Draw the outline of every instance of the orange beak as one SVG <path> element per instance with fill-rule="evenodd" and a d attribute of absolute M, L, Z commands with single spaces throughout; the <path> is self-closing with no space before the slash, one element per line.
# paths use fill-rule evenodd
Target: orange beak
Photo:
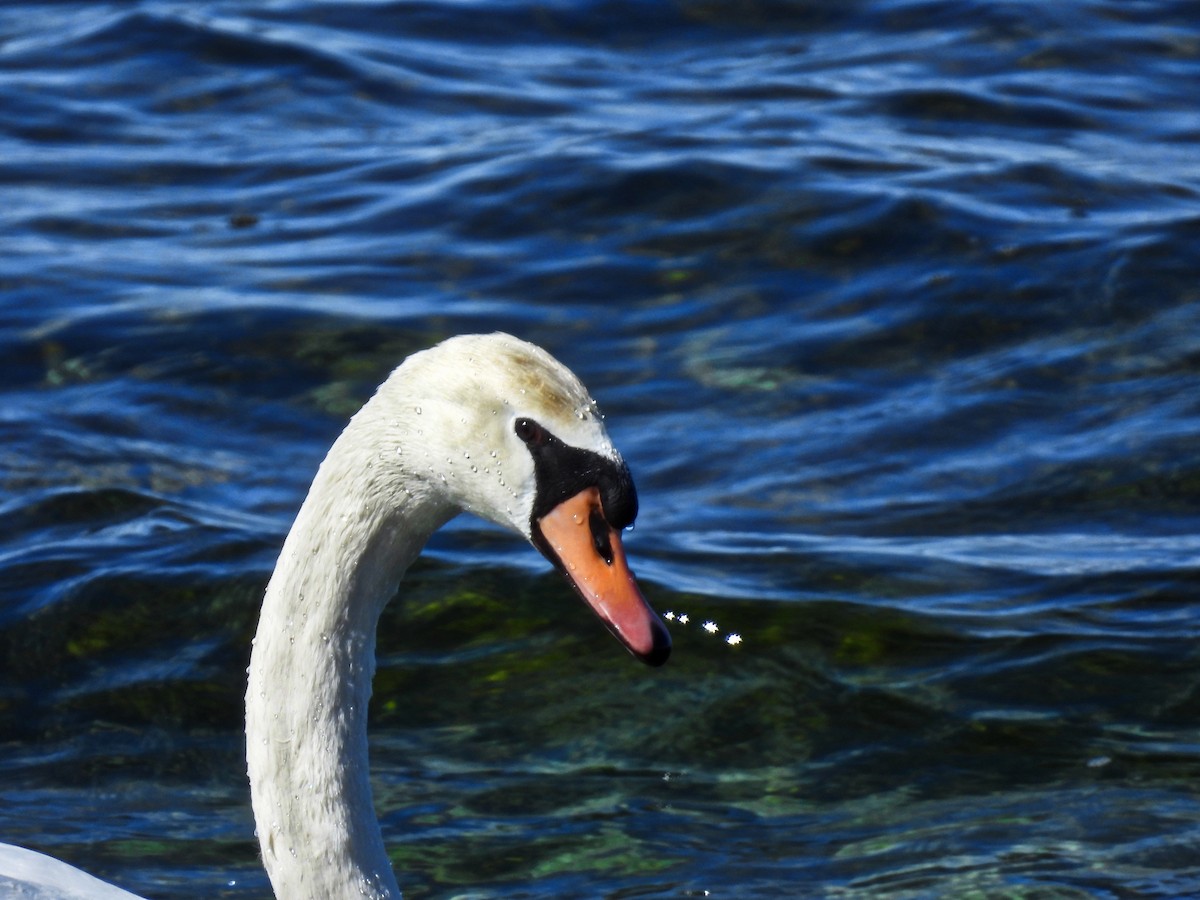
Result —
<path fill-rule="evenodd" d="M 633 655 L 650 665 L 662 665 L 670 655 L 671 641 L 665 626 L 643 597 L 627 564 L 619 532 L 610 526 L 604 516 L 598 489 L 592 486 L 565 500 L 536 522 L 542 539 L 534 542 L 548 558 L 562 569 L 576 590 L 612 632 Z"/>

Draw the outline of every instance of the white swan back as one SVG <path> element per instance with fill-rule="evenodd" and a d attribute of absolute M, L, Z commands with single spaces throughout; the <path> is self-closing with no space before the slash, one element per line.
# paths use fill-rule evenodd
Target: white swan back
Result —
<path fill-rule="evenodd" d="M 30 850 L 6 844 L 0 844 L 0 897 L 24 900 L 142 900 L 135 895 L 98 879 L 55 858 Z"/>

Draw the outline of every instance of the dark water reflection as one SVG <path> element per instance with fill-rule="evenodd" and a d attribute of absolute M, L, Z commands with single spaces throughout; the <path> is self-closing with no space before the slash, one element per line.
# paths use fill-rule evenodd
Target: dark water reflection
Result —
<path fill-rule="evenodd" d="M 0 839 L 42 848 L 151 897 L 265 897 L 242 774 L 241 701 L 248 642 L 275 553 L 318 462 L 343 423 L 399 359 L 454 332 L 505 329 L 542 344 L 574 368 L 596 394 L 638 481 L 643 511 L 627 545 L 653 605 L 676 614 L 672 663 L 654 673 L 632 664 L 529 548 L 465 517 L 437 536 L 383 620 L 372 738 L 379 810 L 407 897 L 1182 897 L 1200 895 L 1197 614 L 1200 397 L 1200 116 L 1195 101 L 1200 33 L 1190 4 L 880 2 L 813 4 L 15 4 L 0 11 L 0 372 Z"/>

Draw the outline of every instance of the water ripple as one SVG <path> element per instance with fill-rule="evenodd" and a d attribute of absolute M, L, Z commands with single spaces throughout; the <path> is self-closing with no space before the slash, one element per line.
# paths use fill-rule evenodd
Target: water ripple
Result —
<path fill-rule="evenodd" d="M 465 516 L 436 538 L 385 617 L 374 715 L 375 774 L 383 821 L 410 896 L 874 896 L 1195 894 L 1196 634 L 1200 253 L 1196 19 L 1190 3 L 983 4 L 966 0 L 873 0 L 836 4 L 406 2 L 229 4 L 153 0 L 116 7 L 16 3 L 0 10 L 1 231 L 0 586 L 0 742 L 6 773 L 0 834 L 45 847 L 151 896 L 260 896 L 265 889 L 243 791 L 240 709 L 246 645 L 275 552 L 321 456 L 348 416 L 403 356 L 454 332 L 506 329 L 548 346 L 591 386 L 638 481 L 643 514 L 626 543 L 651 601 L 676 612 L 672 666 L 651 675 L 615 664 L 611 643 L 527 546 Z"/>

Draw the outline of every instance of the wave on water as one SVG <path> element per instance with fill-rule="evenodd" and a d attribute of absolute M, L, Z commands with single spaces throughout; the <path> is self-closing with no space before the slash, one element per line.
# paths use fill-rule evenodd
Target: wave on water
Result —
<path fill-rule="evenodd" d="M 0 836 L 47 850 L 152 897 L 264 895 L 244 786 L 241 707 L 248 641 L 275 553 L 321 457 L 351 413 L 402 358 L 453 333 L 505 329 L 548 347 L 590 385 L 637 480 L 643 512 L 625 543 L 650 601 L 675 615 L 672 664 L 651 675 L 631 665 L 528 546 L 466 516 L 435 537 L 383 618 L 372 733 L 377 804 L 408 896 L 649 897 L 1066 897 L 1200 895 L 1196 862 L 1198 472 L 1200 188 L 1200 31 L 1190 2 L 1003 4 L 951 0 L 831 2 L 412 2 L 240 4 L 154 0 L 123 5 L 9 4 L 0 10 L 0 288 L 0 763 Z"/>

